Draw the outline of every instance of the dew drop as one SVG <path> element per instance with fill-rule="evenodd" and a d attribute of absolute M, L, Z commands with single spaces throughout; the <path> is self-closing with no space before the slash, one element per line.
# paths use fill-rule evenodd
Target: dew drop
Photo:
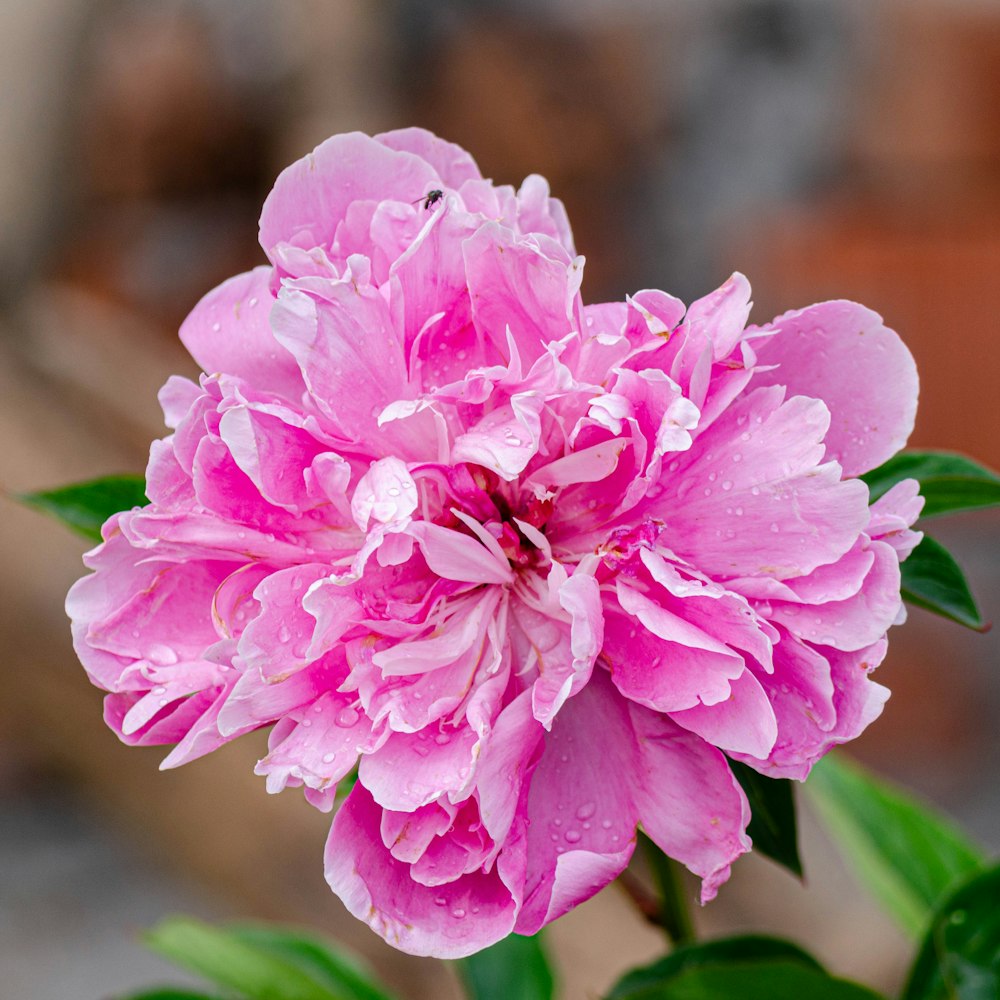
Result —
<path fill-rule="evenodd" d="M 581 839 L 582 835 L 578 830 L 568 829 L 564 835 L 564 839 L 569 843 L 578 843 Z"/>
<path fill-rule="evenodd" d="M 448 734 L 441 732 L 435 737 L 435 743 L 441 746 L 448 745 L 450 738 Z"/>
<path fill-rule="evenodd" d="M 596 803 L 592 802 L 589 802 L 584 804 L 577 810 L 576 815 L 579 820 L 585 820 L 591 818 L 596 811 Z"/>
<path fill-rule="evenodd" d="M 780 529 L 778 524 L 776 522 L 772 522 L 770 526 L 771 533 L 778 533 Z"/>
<path fill-rule="evenodd" d="M 221 324 L 219 322 L 215 322 L 212 327 L 213 332 L 217 332 L 216 333 L 220 332 L 221 328 Z"/>
<path fill-rule="evenodd" d="M 357 710 L 349 706 L 341 710 L 335 718 L 336 725 L 342 728 L 349 728 L 353 726 L 357 723 L 359 716 Z"/>
<path fill-rule="evenodd" d="M 255 296 L 250 298 L 249 303 L 248 303 L 250 307 L 255 307 L 258 303 L 258 298 Z"/>
<path fill-rule="evenodd" d="M 335 758 L 335 753 L 327 753 L 323 755 L 322 760 L 324 763 L 328 764 L 332 763 Z"/>
<path fill-rule="evenodd" d="M 733 454 L 732 459 L 733 462 L 736 463 L 740 462 L 742 459 L 742 454 L 738 452 Z"/>
<path fill-rule="evenodd" d="M 726 480 L 721 483 L 723 491 L 728 491 L 732 489 L 733 485 L 732 480 Z"/>
<path fill-rule="evenodd" d="M 459 907 L 455 907 L 451 912 L 452 917 L 456 919 L 463 919 L 466 915 L 466 909 Z"/>
<path fill-rule="evenodd" d="M 760 488 L 756 486 L 755 486 L 751 488 L 751 495 L 756 496 L 760 495 Z"/>
<path fill-rule="evenodd" d="M 396 497 L 400 496 L 400 489 L 396 487 L 391 487 L 387 490 L 387 494 L 391 497 Z"/>
<path fill-rule="evenodd" d="M 278 631 L 278 638 L 280 643 L 287 643 L 290 639 L 290 632 L 287 626 L 281 625 Z"/>
<path fill-rule="evenodd" d="M 169 647 L 163 644 L 155 644 L 150 647 L 149 654 L 149 659 L 157 664 L 167 666 L 176 664 L 178 661 L 178 657 L 175 651 Z"/>
<path fill-rule="evenodd" d="M 612 825 L 612 821 L 608 819 L 604 819 L 601 823 L 601 827 L 606 830 L 611 829 Z"/>
<path fill-rule="evenodd" d="M 151 689 L 151 694 L 159 696 L 160 695 L 164 695 L 166 692 L 166 688 L 163 686 L 158 686 Z"/>
<path fill-rule="evenodd" d="M 438 896 L 434 900 L 435 905 L 440 906 L 445 906 L 447 902 L 446 898 Z"/>

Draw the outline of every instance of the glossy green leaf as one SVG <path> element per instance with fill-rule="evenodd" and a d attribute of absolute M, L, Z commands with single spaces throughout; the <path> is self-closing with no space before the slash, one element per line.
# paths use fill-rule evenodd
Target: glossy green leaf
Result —
<path fill-rule="evenodd" d="M 873 500 L 903 479 L 914 478 L 920 482 L 925 503 L 921 516 L 926 518 L 948 513 L 1000 505 L 1000 476 L 987 468 L 960 454 L 941 451 L 904 451 L 862 477 L 868 483 Z"/>
<path fill-rule="evenodd" d="M 866 987 L 829 976 L 826 972 L 794 961 L 776 959 L 767 961 L 747 961 L 722 964 L 708 964 L 687 969 L 659 985 L 650 985 L 641 993 L 628 994 L 629 1000 L 879 1000 L 879 995 Z"/>
<path fill-rule="evenodd" d="M 226 929 L 232 937 L 252 947 L 291 962 L 341 996 L 353 1000 L 389 1000 L 389 995 L 374 983 L 371 976 L 357 960 L 333 949 L 329 944 L 307 933 L 278 926 L 256 925 L 229 925 Z"/>
<path fill-rule="evenodd" d="M 755 852 L 762 853 L 786 868 L 798 877 L 802 877 L 802 867 L 798 849 L 797 826 L 793 784 L 790 780 L 765 777 L 739 761 L 729 760 L 730 767 L 746 794 L 751 808 L 751 820 L 747 831 L 753 841 Z"/>
<path fill-rule="evenodd" d="M 925 536 L 901 566 L 901 594 L 906 601 L 953 620 L 970 628 L 982 630 L 985 626 L 961 568 L 947 550 L 930 536 Z"/>
<path fill-rule="evenodd" d="M 605 1000 L 645 1000 L 663 995 L 663 986 L 685 970 L 709 964 L 716 964 L 776 961 L 798 963 L 815 970 L 823 971 L 818 962 L 796 944 L 785 940 L 761 935 L 741 935 L 677 948 L 665 957 L 647 966 L 629 971 L 613 988 Z"/>
<path fill-rule="evenodd" d="M 247 928 L 231 929 L 219 928 L 188 918 L 172 918 L 163 922 L 145 936 L 149 946 L 163 956 L 248 1000 L 365 1000 L 386 996 L 374 987 L 359 994 L 350 981 L 338 979 L 342 971 L 340 962 L 329 951 L 325 959 L 319 958 L 314 951 L 315 941 L 301 939 L 298 947 L 288 940 L 297 936 L 274 932 L 268 939 L 264 930 Z"/>
<path fill-rule="evenodd" d="M 145 493 L 145 481 L 141 476 L 121 475 L 104 477 L 51 490 L 25 494 L 15 494 L 13 499 L 53 516 L 91 541 L 101 541 L 100 527 L 112 514 L 148 503 Z"/>
<path fill-rule="evenodd" d="M 528 937 L 512 934 L 505 939 L 486 949 L 459 961 L 457 966 L 470 1000 L 551 1000 L 554 992 L 554 978 L 543 947 L 541 935 Z"/>
<path fill-rule="evenodd" d="M 886 782 L 875 778 L 839 754 L 830 754 L 814 767 L 804 789 L 842 852 L 862 882 L 906 931 L 915 936 L 923 931 L 938 900 L 957 881 L 982 865 L 982 857 L 973 844 L 944 817 Z"/>
<path fill-rule="evenodd" d="M 976 875 L 956 889 L 938 908 L 922 944 L 903 995 L 903 1000 L 996 1000 L 1000 995 L 1000 865 Z"/>

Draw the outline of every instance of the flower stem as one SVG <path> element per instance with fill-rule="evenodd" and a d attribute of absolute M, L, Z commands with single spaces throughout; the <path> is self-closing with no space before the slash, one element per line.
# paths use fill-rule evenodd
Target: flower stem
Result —
<path fill-rule="evenodd" d="M 696 937 L 688 900 L 680 875 L 679 864 L 668 857 L 645 835 L 640 833 L 639 837 L 644 849 L 659 892 L 660 902 L 659 923 L 673 944 L 677 946 L 692 943 Z"/>

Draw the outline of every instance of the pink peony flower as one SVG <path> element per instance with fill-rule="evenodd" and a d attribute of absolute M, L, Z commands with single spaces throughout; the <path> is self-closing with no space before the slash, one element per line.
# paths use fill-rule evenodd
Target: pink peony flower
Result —
<path fill-rule="evenodd" d="M 467 153 L 417 128 L 376 136 L 337 135 L 282 173 L 264 206 L 259 235 L 271 264 L 232 279 L 203 298 L 182 326 L 181 338 L 206 373 L 198 385 L 173 377 L 160 394 L 171 435 L 151 447 L 147 507 L 112 516 L 67 601 L 78 653 L 94 683 L 107 691 L 106 720 L 127 744 L 176 744 L 163 765 L 172 768 L 258 727 L 271 726 L 268 755 L 256 765 L 271 792 L 298 785 L 319 809 L 333 808 L 337 784 L 357 767 L 357 782 L 335 815 L 326 851 L 326 878 L 350 911 L 403 951 L 449 957 L 471 953 L 514 931 L 531 934 L 613 880 L 630 860 L 637 826 L 700 878 L 708 901 L 747 849 L 748 804 L 726 761 L 737 758 L 767 775 L 802 779 L 830 746 L 855 738 L 880 712 L 888 692 L 868 678 L 885 653 L 887 628 L 901 619 L 899 563 L 920 537 L 909 529 L 922 505 L 911 480 L 871 505 L 860 475 L 902 447 L 913 425 L 918 383 L 910 353 L 874 312 L 848 301 L 821 303 L 748 328 L 750 286 L 740 274 L 687 308 L 664 291 L 642 291 L 623 302 L 584 306 L 579 292 L 583 271 L 563 209 L 538 175 L 516 190 L 486 182 Z"/>

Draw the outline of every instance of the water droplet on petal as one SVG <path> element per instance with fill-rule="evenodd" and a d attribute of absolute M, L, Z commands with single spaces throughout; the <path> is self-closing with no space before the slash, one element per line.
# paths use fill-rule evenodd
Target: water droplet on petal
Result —
<path fill-rule="evenodd" d="M 335 758 L 335 753 L 327 753 L 323 755 L 322 760 L 324 763 L 328 764 L 332 763 Z"/>
<path fill-rule="evenodd" d="M 779 525 L 775 522 L 770 523 L 770 531 L 773 533 L 778 533 L 780 530 Z"/>
<path fill-rule="evenodd" d="M 581 832 L 571 829 L 565 832 L 564 837 L 568 843 L 578 843 L 581 839 Z"/>
<path fill-rule="evenodd" d="M 589 802 L 584 804 L 577 810 L 576 815 L 579 820 L 586 820 L 593 816 L 596 811 L 596 803 L 592 802 Z"/>
<path fill-rule="evenodd" d="M 359 713 L 352 707 L 348 706 L 341 710 L 335 718 L 336 725 L 342 728 L 349 728 L 355 725 L 359 718 Z"/>
<path fill-rule="evenodd" d="M 452 916 L 456 919 L 460 919 L 464 918 L 466 914 L 466 909 L 459 907 L 457 907 L 452 910 Z"/>
<path fill-rule="evenodd" d="M 288 642 L 290 639 L 290 632 L 287 626 L 281 625 L 278 631 L 278 636 L 279 642 L 283 644 Z"/>

